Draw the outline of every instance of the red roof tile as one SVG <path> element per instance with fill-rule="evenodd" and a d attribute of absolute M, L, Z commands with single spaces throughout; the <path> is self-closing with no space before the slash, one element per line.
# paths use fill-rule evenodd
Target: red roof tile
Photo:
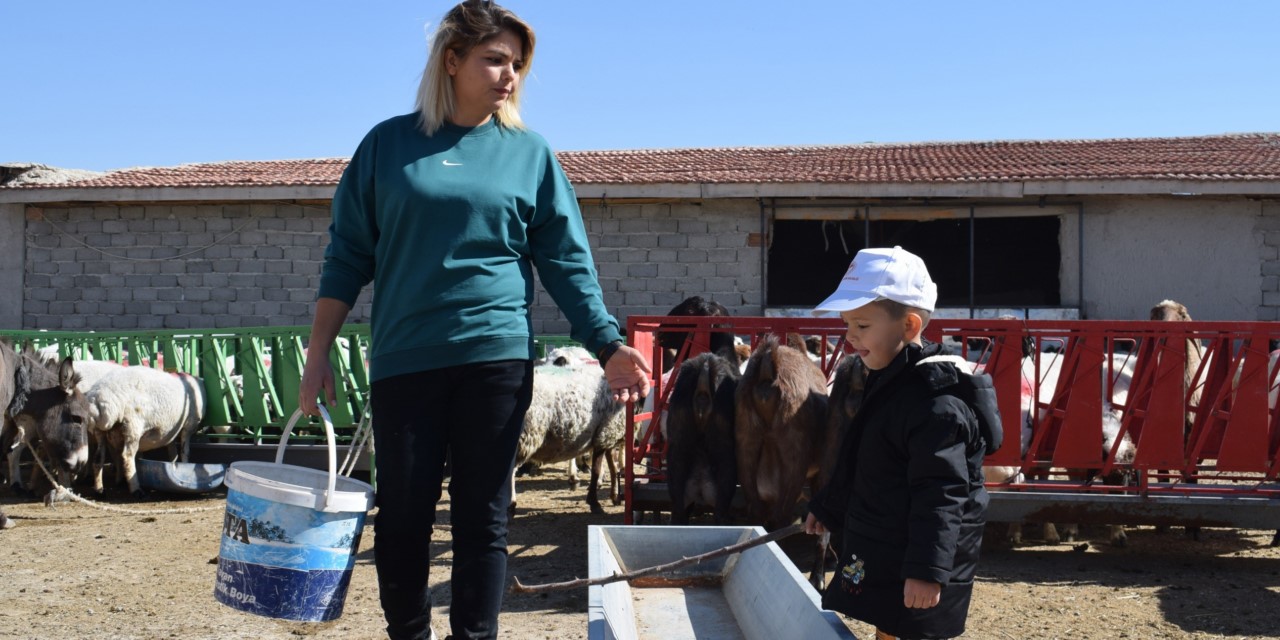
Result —
<path fill-rule="evenodd" d="M 762 147 L 558 152 L 558 156 L 572 182 L 586 184 L 745 183 L 946 183 L 1081 180 L 1139 180 L 1280 181 L 1280 133 L 1177 138 L 1125 139 L 1073 141 L 1014 141 L 791 147 Z M 348 159 L 325 159 L 227 162 L 118 170 L 96 178 L 70 183 L 0 187 L 11 189 L 73 188 L 80 189 L 336 185 Z"/>

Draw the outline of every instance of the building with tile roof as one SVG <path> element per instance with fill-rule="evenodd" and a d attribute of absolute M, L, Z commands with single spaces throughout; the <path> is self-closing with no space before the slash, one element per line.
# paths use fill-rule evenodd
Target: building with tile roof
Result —
<path fill-rule="evenodd" d="M 940 286 L 946 313 L 983 315 L 1001 313 L 1096 318 L 1142 318 L 1151 305 L 1166 297 L 1184 301 L 1197 319 L 1278 320 L 1280 311 L 1280 134 L 1262 133 L 1181 138 L 973 142 L 560 152 L 558 156 L 577 192 L 609 306 L 618 315 L 664 313 L 689 294 L 714 298 L 739 314 L 789 313 L 814 304 L 837 282 L 853 252 L 864 246 L 901 244 L 925 257 Z M 15 293 L 0 305 L 0 324 L 12 328 L 122 329 L 308 324 L 328 227 L 328 205 L 346 163 L 346 158 L 207 163 L 119 170 L 98 175 L 64 172 L 55 179 L 32 179 L 32 165 L 0 165 L 0 281 Z M 541 289 L 533 313 L 536 331 L 567 334 L 568 326 Z M 368 319 L 367 292 L 350 319 Z"/>

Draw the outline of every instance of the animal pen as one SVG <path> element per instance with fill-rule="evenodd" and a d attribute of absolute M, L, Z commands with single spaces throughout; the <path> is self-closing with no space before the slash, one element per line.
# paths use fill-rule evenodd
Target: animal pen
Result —
<path fill-rule="evenodd" d="M 199 462 L 228 463 L 240 460 L 273 460 L 282 429 L 298 407 L 298 397 L 310 326 L 283 326 L 279 327 L 99 332 L 8 330 L 0 332 L 0 338 L 40 348 L 56 346 L 59 357 L 71 356 L 76 360 L 102 360 L 193 375 L 202 380 L 206 395 L 206 414 L 192 444 L 192 459 Z M 344 324 L 328 356 L 334 371 L 336 403 L 327 407 L 332 418 L 340 454 L 357 447 L 358 425 L 371 412 L 368 360 L 369 324 Z M 294 430 L 288 455 L 290 462 L 324 469 L 327 458 L 324 429 L 314 417 Z M 539 338 L 535 347 L 540 355 L 551 346 L 572 343 L 565 337 Z M 362 456 L 351 465 L 358 470 L 370 470 L 370 456 Z"/>
<path fill-rule="evenodd" d="M 1141 322 L 1026 320 L 969 320 L 934 318 L 925 330 L 926 338 L 953 344 L 966 358 L 993 377 L 1004 433 L 1003 446 L 985 460 L 987 465 L 1013 467 L 1020 472 L 1011 482 L 987 482 L 992 497 L 987 520 L 1167 525 L 1280 529 L 1280 413 L 1276 409 L 1277 371 L 1269 346 L 1280 337 L 1280 322 Z M 822 336 L 821 366 L 830 381 L 836 364 L 845 353 L 844 324 L 837 318 L 694 317 L 633 316 L 628 321 L 629 342 L 651 358 L 655 370 L 653 411 L 627 416 L 625 499 L 627 525 L 643 512 L 670 510 L 666 484 L 666 444 L 654 416 L 663 413 L 674 384 L 661 381 L 664 354 L 654 338 L 658 330 L 689 332 L 674 364 L 707 349 L 712 332 L 726 332 L 758 342 L 763 334 Z M 1104 418 L 1119 424 L 1119 436 L 1104 451 Z M 1129 440 L 1135 448 L 1131 460 L 1118 460 L 1117 449 Z M 1128 477 L 1127 483 L 1103 483 L 1099 477 Z"/>

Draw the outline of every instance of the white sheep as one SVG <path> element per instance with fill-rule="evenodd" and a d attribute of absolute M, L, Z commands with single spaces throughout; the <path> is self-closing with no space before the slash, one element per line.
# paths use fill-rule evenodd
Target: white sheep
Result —
<path fill-rule="evenodd" d="M 544 365 L 535 368 L 531 406 L 526 413 L 516 456 L 516 468 L 526 462 L 551 463 L 571 460 L 585 453 L 592 454 L 592 473 L 587 500 L 593 513 L 603 513 L 596 495 L 602 463 L 607 457 L 611 474 L 611 501 L 618 503 L 618 473 L 611 452 L 621 444 L 625 435 L 624 403 L 614 401 L 602 369 L 597 365 L 585 364 L 579 367 Z M 512 483 L 512 507 L 515 503 L 514 473 Z"/>
<path fill-rule="evenodd" d="M 204 415 L 206 403 L 203 385 L 199 379 L 186 374 L 172 374 L 145 367 L 123 367 L 102 378 L 88 392 L 90 429 L 101 433 L 113 449 L 120 452 L 122 467 L 131 492 L 136 496 L 142 493 L 136 476 L 135 457 L 140 452 L 176 444 L 183 462 L 189 458 L 190 439 Z M 95 475 L 95 490 L 103 492 L 100 464 Z"/>

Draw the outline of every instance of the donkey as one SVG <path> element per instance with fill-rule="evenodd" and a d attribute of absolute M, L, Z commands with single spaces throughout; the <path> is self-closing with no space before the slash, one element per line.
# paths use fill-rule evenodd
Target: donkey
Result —
<path fill-rule="evenodd" d="M 0 342 L 0 405 L 6 408 L 0 432 L 0 450 L 7 451 L 9 460 L 9 480 L 16 493 L 29 494 L 31 487 L 24 487 L 19 476 L 21 452 L 24 446 L 51 463 L 58 476 L 58 482 L 67 487 L 88 462 L 88 438 L 86 430 L 87 402 L 77 386 L 79 379 L 70 356 L 56 364 L 44 360 L 29 348 L 18 354 L 9 344 Z M 33 486 L 38 472 L 38 468 L 32 470 L 29 485 Z"/>

